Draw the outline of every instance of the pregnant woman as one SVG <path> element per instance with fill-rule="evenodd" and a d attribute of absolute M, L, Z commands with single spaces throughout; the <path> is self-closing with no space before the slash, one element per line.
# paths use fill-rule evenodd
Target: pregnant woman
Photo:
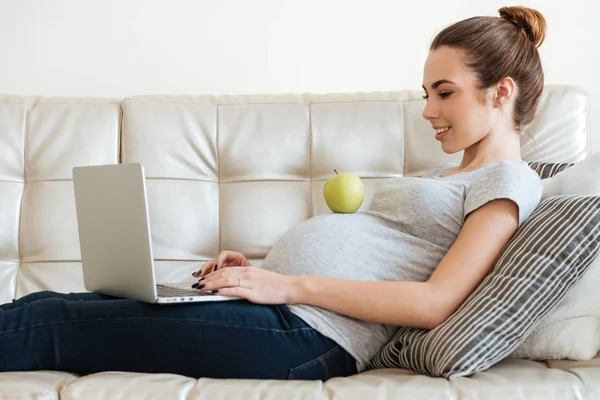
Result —
<path fill-rule="evenodd" d="M 193 377 L 296 379 L 325 379 L 361 372 L 401 325 L 431 329 L 446 320 L 481 282 L 508 241 L 538 205 L 542 191 L 541 178 L 521 159 L 520 142 L 521 129 L 533 119 L 545 81 L 537 49 L 545 37 L 545 20 L 536 10 L 520 7 L 500 8 L 500 17 L 475 17 L 450 25 L 434 38 L 424 67 L 423 86 L 426 102 L 423 115 L 446 154 L 464 151 L 461 163 L 443 163 L 422 176 L 394 179 L 377 188 L 368 210 L 352 214 L 323 214 L 310 219 L 289 230 L 270 250 L 260 268 L 254 268 L 242 254 L 226 250 L 196 272 L 195 290 L 243 297 L 235 301 L 180 304 L 161 306 L 92 293 L 37 292 L 0 307 L 0 371 L 57 370 L 86 374 L 103 371 L 123 371 L 175 373 Z"/>

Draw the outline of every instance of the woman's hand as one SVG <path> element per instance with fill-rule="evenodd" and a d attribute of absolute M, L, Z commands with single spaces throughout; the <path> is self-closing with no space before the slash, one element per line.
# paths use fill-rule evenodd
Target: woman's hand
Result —
<path fill-rule="evenodd" d="M 251 302 L 261 304 L 293 304 L 298 285 L 298 277 L 283 275 L 269 271 L 250 266 L 246 267 L 219 269 L 216 271 L 208 273 L 205 277 L 199 280 L 196 288 L 206 292 L 217 293 L 221 295 L 232 296 L 237 296 L 246 299 Z"/>
<path fill-rule="evenodd" d="M 217 256 L 216 260 L 207 261 L 207 262 L 203 264 L 199 271 L 193 273 L 192 275 L 195 277 L 202 277 L 211 271 L 215 271 L 220 268 L 230 267 L 251 266 L 250 262 L 247 259 L 242 253 L 231 251 L 223 251 Z"/>

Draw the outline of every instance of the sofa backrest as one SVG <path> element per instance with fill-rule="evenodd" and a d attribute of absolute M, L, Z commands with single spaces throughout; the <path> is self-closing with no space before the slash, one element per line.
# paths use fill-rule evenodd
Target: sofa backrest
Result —
<path fill-rule="evenodd" d="M 312 216 L 328 212 L 322 194 L 324 182 L 338 171 L 355 173 L 364 179 L 365 197 L 361 211 L 369 205 L 375 186 L 383 181 L 404 176 L 417 176 L 441 162 L 460 160 L 461 154 L 447 155 L 441 149 L 428 122 L 421 115 L 424 105 L 421 91 L 402 91 L 316 95 L 148 96 L 112 99 L 0 96 L 0 303 L 40 290 L 84 291 L 72 180 L 72 166 L 140 162 L 145 168 L 153 248 L 158 282 L 190 280 L 190 274 L 205 260 L 214 258 L 221 249 L 242 251 L 258 266 L 273 244 L 289 229 Z M 537 118 L 523 133 L 522 158 L 531 161 L 578 162 L 590 153 L 589 107 L 587 94 L 577 86 L 547 85 L 544 91 Z"/>

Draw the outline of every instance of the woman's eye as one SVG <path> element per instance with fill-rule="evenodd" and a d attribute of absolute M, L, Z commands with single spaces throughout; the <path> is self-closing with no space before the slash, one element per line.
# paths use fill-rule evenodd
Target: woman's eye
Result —
<path fill-rule="evenodd" d="M 451 94 L 453 93 L 451 92 L 440 92 L 439 95 L 441 98 L 446 98 Z"/>
<path fill-rule="evenodd" d="M 426 100 L 429 98 L 429 97 L 426 93 L 424 96 L 421 97 Z"/>

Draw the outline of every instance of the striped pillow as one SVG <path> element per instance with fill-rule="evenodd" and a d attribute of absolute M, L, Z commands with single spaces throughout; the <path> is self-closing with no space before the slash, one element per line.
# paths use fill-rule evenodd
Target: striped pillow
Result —
<path fill-rule="evenodd" d="M 528 162 L 528 164 L 532 169 L 538 173 L 541 179 L 546 179 L 552 177 L 562 171 L 574 165 L 574 163 L 559 163 L 537 162 Z"/>
<path fill-rule="evenodd" d="M 403 326 L 374 358 L 366 369 L 387 368 L 406 368 L 421 374 L 452 379 L 485 370 L 510 355 L 533 329 L 537 322 L 549 312 L 564 296 L 583 274 L 600 251 L 600 196 L 586 195 L 560 195 L 543 200 L 506 245 L 490 272 L 455 313 L 442 324 L 431 330 Z"/>

